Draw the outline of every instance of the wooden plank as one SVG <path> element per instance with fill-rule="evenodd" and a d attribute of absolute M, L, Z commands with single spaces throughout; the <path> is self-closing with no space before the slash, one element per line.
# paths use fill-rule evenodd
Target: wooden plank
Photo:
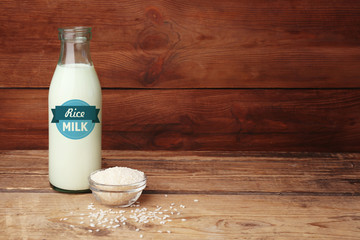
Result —
<path fill-rule="evenodd" d="M 107 213 L 108 222 L 100 225 L 93 214 L 101 210 L 108 211 L 107 207 L 94 203 L 95 210 L 88 209 L 88 205 L 95 201 L 90 194 L 72 195 L 54 193 L 50 194 L 22 193 L 1 193 L 0 210 L 0 235 L 8 239 L 70 239 L 77 238 L 96 239 L 100 236 L 104 239 L 120 238 L 125 239 L 141 239 L 140 234 L 145 239 L 284 239 L 358 239 L 360 235 L 359 227 L 360 223 L 360 204 L 359 197 L 340 197 L 262 196 L 211 195 L 170 195 L 166 197 L 159 195 L 145 194 L 140 199 L 140 206 L 135 208 L 113 209 L 112 211 L 124 210 L 123 216 L 127 216 L 126 224 L 115 228 L 106 228 L 117 224 L 110 224 L 111 219 L 121 215 Z M 145 212 L 154 211 L 159 206 L 170 210 L 171 202 L 181 214 L 170 215 L 171 222 L 160 224 L 158 220 L 140 224 L 131 218 L 131 210 L 147 208 Z M 180 208 L 181 203 L 186 208 Z M 198 198 L 198 202 L 193 201 Z"/>
<path fill-rule="evenodd" d="M 241 150 L 264 151 L 346 151 L 351 152 L 360 150 L 360 111 L 360 89 L 334 90 L 311 90 L 259 89 L 255 90 L 237 89 L 228 89 L 216 90 L 212 89 L 176 90 L 157 89 L 153 90 L 105 90 L 103 92 L 103 149 L 142 150 Z M 48 91 L 44 89 L 0 89 L 0 121 L 1 125 L 0 134 L 0 149 L 47 149 L 47 99 Z"/>
<path fill-rule="evenodd" d="M 0 87 L 48 87 L 57 61 L 60 47 L 57 38 L 57 28 L 62 26 L 77 25 L 90 25 L 94 27 L 91 52 L 103 87 L 108 88 L 255 88 L 343 88 L 360 87 L 360 55 L 358 27 L 360 23 L 360 2 L 355 1 L 297 0 L 266 1 L 226 0 L 222 1 L 184 0 L 166 1 L 148 0 L 99 2 L 95 0 L 87 1 L 47 1 L 43 0 L 29 1 L 13 1 L 5 0 L 0 3 L 1 12 L 0 19 L 0 77 Z"/>
<path fill-rule="evenodd" d="M 103 168 L 122 166 L 138 169 L 144 171 L 148 177 L 146 193 L 197 193 L 220 194 L 262 194 L 269 195 L 274 194 L 293 195 L 297 194 L 314 195 L 360 195 L 359 187 L 360 165 L 360 154 L 353 153 L 349 154 L 304 153 L 226 152 L 202 152 L 140 151 L 103 151 Z M 0 192 L 52 192 L 48 184 L 47 151 L 0 151 Z"/>

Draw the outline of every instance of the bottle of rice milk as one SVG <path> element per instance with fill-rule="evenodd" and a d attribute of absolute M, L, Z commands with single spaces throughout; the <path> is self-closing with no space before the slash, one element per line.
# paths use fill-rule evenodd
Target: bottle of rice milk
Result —
<path fill-rule="evenodd" d="M 102 104 L 101 87 L 90 56 L 90 50 L 89 46 L 91 37 L 91 28 L 87 27 L 72 27 L 59 29 L 59 37 L 61 44 L 60 57 L 50 85 L 48 102 L 49 126 L 49 178 L 50 184 L 56 191 L 77 193 L 80 192 L 89 192 L 89 187 L 88 178 L 91 172 L 101 168 L 101 124 Z"/>

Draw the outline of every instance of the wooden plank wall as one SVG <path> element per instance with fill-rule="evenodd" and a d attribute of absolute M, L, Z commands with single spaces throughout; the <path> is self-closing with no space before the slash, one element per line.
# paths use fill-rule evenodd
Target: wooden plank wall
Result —
<path fill-rule="evenodd" d="M 263 0 L 142 0 L 112 1 L 80 0 L 54 1 L 36 0 L 14 1 L 2 0 L 0 7 L 0 149 L 47 149 L 47 97 L 49 84 L 58 59 L 60 45 L 57 36 L 57 28 L 63 26 L 86 25 L 94 27 L 91 47 L 92 57 L 103 88 L 103 149 L 180 150 L 246 150 L 269 151 L 360 151 L 360 1 L 294 0 L 267 1 Z"/>

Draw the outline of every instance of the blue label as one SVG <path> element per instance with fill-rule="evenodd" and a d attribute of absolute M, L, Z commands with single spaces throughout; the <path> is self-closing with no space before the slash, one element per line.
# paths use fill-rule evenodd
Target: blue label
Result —
<path fill-rule="evenodd" d="M 55 106 L 55 109 L 51 109 L 53 114 L 53 118 L 51 122 L 56 124 L 57 128 L 62 135 L 68 138 L 76 140 L 77 139 L 81 139 L 87 136 L 91 133 L 94 128 L 96 123 L 100 123 L 98 116 L 100 109 L 96 109 L 96 106 L 91 106 L 87 103 L 81 100 L 74 99 L 66 102 L 60 106 Z"/>

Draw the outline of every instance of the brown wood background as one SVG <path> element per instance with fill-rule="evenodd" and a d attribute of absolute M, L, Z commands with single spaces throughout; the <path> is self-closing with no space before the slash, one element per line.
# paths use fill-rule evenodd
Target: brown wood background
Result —
<path fill-rule="evenodd" d="M 61 1 L 56 0 L 12 1 L 0 1 L 0 149 L 47 149 L 47 99 L 48 89 L 58 58 L 60 45 L 57 35 L 57 27 L 76 25 L 93 26 L 93 37 L 91 45 L 92 57 L 103 88 L 103 149 L 182 150 L 245 150 L 278 151 L 360 151 L 360 1 L 294 0 L 273 1 L 259 0 L 221 0 L 216 1 L 186 0 L 151 1 L 146 0 L 108 1 L 85 0 Z"/>

